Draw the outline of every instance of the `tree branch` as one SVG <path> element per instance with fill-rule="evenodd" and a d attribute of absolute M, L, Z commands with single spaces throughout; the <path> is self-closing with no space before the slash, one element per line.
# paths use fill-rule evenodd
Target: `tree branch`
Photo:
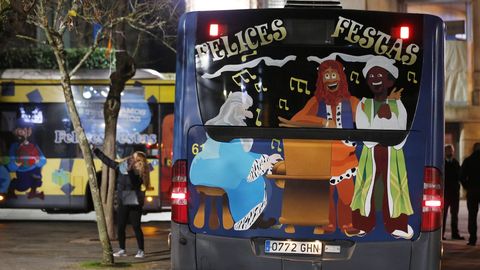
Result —
<path fill-rule="evenodd" d="M 72 11 L 76 14 L 77 14 L 80 7 L 82 3 L 81 2 L 83 1 L 79 0 L 74 0 L 71 8 L 67 10 L 67 12 L 64 17 L 62 21 L 59 26 L 58 32 L 62 37 L 67 28 L 70 23 L 73 24 L 73 18 L 74 16 L 70 14 L 70 11 Z"/>
<path fill-rule="evenodd" d="M 41 41 L 35 38 L 28 36 L 17 34 L 16 37 L 22 39 L 23 39 L 34 42 L 39 44 L 46 45 L 47 45 L 47 43 L 43 41 Z"/>
<path fill-rule="evenodd" d="M 162 44 L 164 44 L 164 46 L 165 46 L 173 52 L 175 53 L 177 52 L 175 48 L 173 47 L 163 39 L 161 39 Z"/>
<path fill-rule="evenodd" d="M 103 39 L 104 35 L 104 32 L 102 27 L 97 33 L 93 45 L 89 47 L 88 51 L 85 54 L 82 58 L 72 70 L 70 71 L 69 76 L 72 77 L 80 68 L 83 64 L 91 55 L 96 49 L 98 47 L 99 41 Z"/>
<path fill-rule="evenodd" d="M 55 22 L 57 22 L 58 18 L 61 13 L 62 7 L 64 7 L 65 2 L 63 1 L 65 0 L 57 0 L 57 5 L 56 9 L 54 13 L 54 17 L 53 21 L 55 25 Z"/>

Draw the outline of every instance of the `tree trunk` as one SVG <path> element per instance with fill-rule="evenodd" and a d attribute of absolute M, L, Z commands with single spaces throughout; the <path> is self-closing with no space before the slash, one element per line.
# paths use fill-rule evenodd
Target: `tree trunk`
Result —
<path fill-rule="evenodd" d="M 94 166 L 92 153 L 86 135 L 82 126 L 80 120 L 74 101 L 71 86 L 70 76 L 67 69 L 63 42 L 61 38 L 58 38 L 47 31 L 45 31 L 47 35 L 47 40 L 52 47 L 58 64 L 61 77 L 61 83 L 65 98 L 68 110 L 74 129 L 79 141 L 79 145 L 85 160 L 87 170 L 88 180 L 91 192 L 94 208 L 96 215 L 97 225 L 99 234 L 99 238 L 102 245 L 102 263 L 106 265 L 113 265 L 114 263 L 111 244 L 108 236 L 104 212 L 97 183 L 95 166 Z"/>
<path fill-rule="evenodd" d="M 107 156 L 114 158 L 116 153 L 116 142 L 118 118 L 121 105 L 121 94 L 125 87 L 126 82 L 135 75 L 135 67 L 133 58 L 128 54 L 125 36 L 125 24 L 121 23 L 116 26 L 114 30 L 114 40 L 116 64 L 116 70 L 110 75 L 110 89 L 104 105 L 105 132 L 104 147 L 104 151 Z M 102 183 L 108 183 L 108 185 L 102 185 L 102 195 L 107 195 L 103 201 L 106 211 L 106 219 L 109 236 L 115 240 L 114 211 L 114 207 L 115 187 L 116 183 L 115 172 L 103 165 Z M 117 10 L 119 16 L 125 15 L 128 11 L 125 1 L 120 1 Z"/>
<path fill-rule="evenodd" d="M 111 239 L 116 239 L 115 229 L 114 214 L 115 189 L 116 181 L 116 174 L 115 170 L 111 169 L 107 166 L 103 164 L 102 169 L 102 183 L 101 189 L 103 206 L 105 210 L 105 216 L 108 234 Z M 118 114 L 120 105 L 120 101 L 112 101 L 107 98 L 107 100 L 104 105 L 105 134 L 103 149 L 106 155 L 115 160 L 116 127 L 118 118 Z"/>

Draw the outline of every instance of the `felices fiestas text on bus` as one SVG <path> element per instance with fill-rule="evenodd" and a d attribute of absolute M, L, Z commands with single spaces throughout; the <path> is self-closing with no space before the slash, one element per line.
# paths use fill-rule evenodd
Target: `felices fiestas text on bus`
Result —
<path fill-rule="evenodd" d="M 197 56 L 211 55 L 212 61 L 216 61 L 256 49 L 261 46 L 267 45 L 275 41 L 281 41 L 287 37 L 287 31 L 281 19 L 275 19 L 270 23 L 266 23 L 247 28 L 234 34 L 234 36 L 222 36 L 216 39 L 196 45 Z M 401 38 L 397 38 L 391 46 L 392 36 L 370 26 L 365 26 L 353 20 L 339 16 L 334 32 L 331 37 L 342 38 L 348 42 L 355 44 L 367 49 L 373 48 L 374 52 L 379 55 L 383 55 L 401 62 L 406 65 L 413 65 L 416 61 L 420 47 L 415 43 L 408 44 L 405 50 L 403 50 L 404 42 Z"/>

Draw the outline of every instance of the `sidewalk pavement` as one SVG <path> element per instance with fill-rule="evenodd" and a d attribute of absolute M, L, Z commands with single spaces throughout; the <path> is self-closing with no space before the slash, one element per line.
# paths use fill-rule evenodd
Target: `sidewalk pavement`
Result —
<path fill-rule="evenodd" d="M 443 241 L 444 252 L 442 260 L 442 270 L 476 270 L 480 268 L 480 242 L 474 247 L 466 245 L 469 237 L 468 230 L 468 212 L 466 204 L 466 200 L 460 200 L 459 221 L 458 227 L 459 227 L 459 234 L 465 238 L 465 240 L 451 240 L 450 213 L 447 217 L 445 233 L 446 240 Z M 477 216 L 477 222 L 480 226 L 480 216 Z M 480 229 L 476 234 L 480 233 Z"/>
<path fill-rule="evenodd" d="M 98 231 L 96 222 L 90 221 L 24 220 L 20 221 L 6 220 L 0 217 L 0 252 L 2 259 L 0 270 L 74 270 L 97 269 L 107 270 L 120 269 L 115 267 L 89 268 L 84 265 L 93 262 L 100 262 L 102 258 L 102 251 L 101 244 L 98 239 Z M 122 267 L 121 269 L 170 269 L 170 252 L 167 244 L 167 240 L 170 229 L 170 221 L 150 221 L 142 223 L 142 227 L 145 237 L 145 258 L 141 259 L 134 258 L 137 248 L 136 240 L 131 226 L 127 226 L 127 257 L 115 258 L 115 262 L 130 264 L 130 267 Z M 111 241 L 115 252 L 118 248 L 118 241 Z"/>

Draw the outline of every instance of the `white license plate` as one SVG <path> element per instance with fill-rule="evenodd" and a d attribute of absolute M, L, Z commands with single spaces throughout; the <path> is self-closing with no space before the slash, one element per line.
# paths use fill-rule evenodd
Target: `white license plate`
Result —
<path fill-rule="evenodd" d="M 296 254 L 307 254 L 322 255 L 322 243 L 319 241 L 304 242 L 296 241 L 285 241 L 269 240 L 265 240 L 265 253 L 273 253 Z"/>

